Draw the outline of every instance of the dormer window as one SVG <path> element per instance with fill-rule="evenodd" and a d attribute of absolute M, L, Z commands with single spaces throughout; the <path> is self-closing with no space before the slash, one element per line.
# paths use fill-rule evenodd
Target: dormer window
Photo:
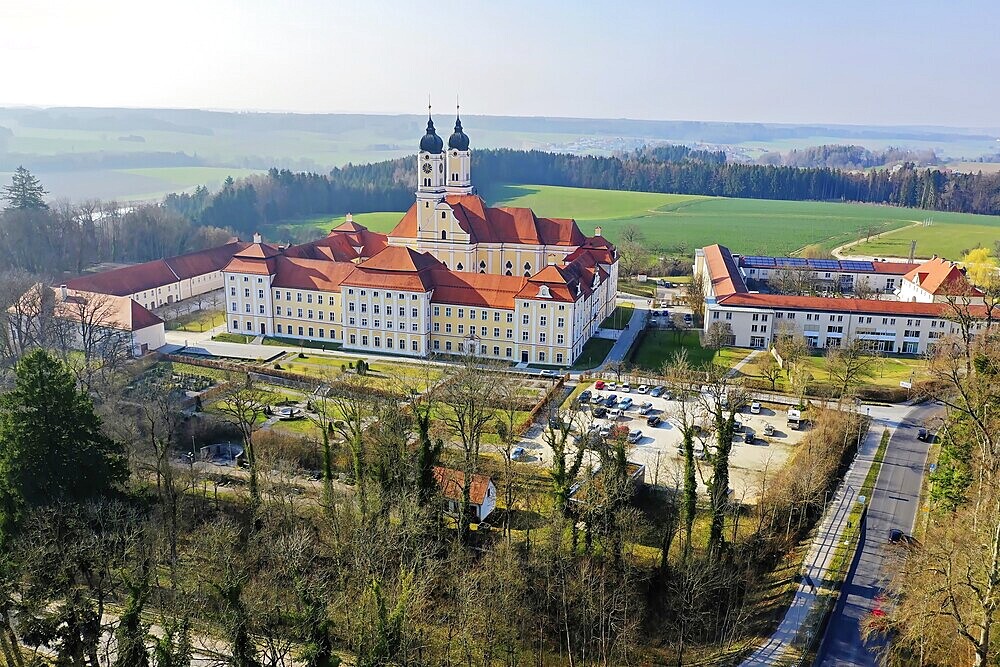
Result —
<path fill-rule="evenodd" d="M 540 285 L 537 296 L 539 298 L 551 298 L 549 287 L 546 285 Z"/>

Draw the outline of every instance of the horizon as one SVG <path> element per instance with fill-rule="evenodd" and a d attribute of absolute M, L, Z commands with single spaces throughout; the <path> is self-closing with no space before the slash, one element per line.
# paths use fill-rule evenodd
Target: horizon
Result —
<path fill-rule="evenodd" d="M 52 0 L 34 5 L 0 8 L 0 50 L 8 60 L 29 63 L 32 67 L 10 68 L 3 106 L 210 110 L 257 113 L 420 115 L 429 92 L 433 101 L 460 98 L 467 116 L 489 116 L 812 125 L 995 128 L 1000 95 L 989 74 L 1000 65 L 1000 45 L 993 37 L 1000 11 L 983 0 L 941 10 L 931 1 L 908 4 L 905 12 L 852 0 L 832 11 L 782 0 L 763 8 L 725 2 L 725 9 L 645 2 L 613 7 L 599 2 L 529 4 L 521 0 L 501 5 L 449 2 L 429 9 L 391 0 L 374 7 L 356 1 L 329 5 L 318 0 L 298 0 L 285 4 L 226 0 L 204 6 L 183 0 L 166 9 L 135 6 L 123 0 L 100 0 L 82 5 L 66 0 Z M 929 83 L 947 81 L 947 97 L 928 88 Z M 155 22 L 157 31 L 140 29 Z"/>

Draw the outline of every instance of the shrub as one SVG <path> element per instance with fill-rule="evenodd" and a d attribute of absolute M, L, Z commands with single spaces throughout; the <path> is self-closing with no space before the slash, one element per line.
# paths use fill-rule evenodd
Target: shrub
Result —
<path fill-rule="evenodd" d="M 280 363 L 275 363 L 272 367 L 276 370 L 282 370 L 282 367 Z"/>

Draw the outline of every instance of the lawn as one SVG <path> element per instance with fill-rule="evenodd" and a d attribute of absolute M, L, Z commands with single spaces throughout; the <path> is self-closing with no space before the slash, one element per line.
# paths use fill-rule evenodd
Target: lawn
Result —
<path fill-rule="evenodd" d="M 681 349 L 686 350 L 689 363 L 696 367 L 710 362 L 727 367 L 731 367 L 744 358 L 750 351 L 742 348 L 725 348 L 719 351 L 703 348 L 696 331 L 687 331 L 678 339 L 678 335 L 672 331 L 648 331 L 634 354 L 633 363 L 638 367 L 646 370 L 659 371 L 663 363 L 668 360 Z"/>
<path fill-rule="evenodd" d="M 273 226 L 290 227 L 304 229 L 311 229 L 324 234 L 328 233 L 331 229 L 345 222 L 346 216 L 317 215 L 279 221 Z M 393 229 L 403 216 L 405 212 L 372 212 L 354 214 L 353 219 L 355 223 L 362 225 L 375 232 L 387 233 Z"/>
<path fill-rule="evenodd" d="M 603 362 L 614 345 L 615 341 L 610 339 L 592 337 L 585 344 L 583 349 L 580 355 L 571 368 L 575 370 L 583 370 L 595 368 Z"/>
<path fill-rule="evenodd" d="M 444 371 L 440 366 L 402 363 L 387 363 L 379 361 L 370 363 L 366 375 L 362 376 L 366 384 L 383 390 L 401 394 L 412 388 L 421 393 L 444 376 Z M 357 375 L 349 365 L 354 363 L 358 360 L 340 357 L 326 357 L 307 354 L 305 358 L 299 358 L 297 353 L 290 353 L 278 361 L 284 370 L 324 380 L 344 380 Z M 347 367 L 347 371 L 341 371 L 341 366 Z"/>
<path fill-rule="evenodd" d="M 530 185 L 507 185 L 488 190 L 484 195 L 491 204 L 532 207 L 538 215 L 575 217 L 584 233 L 591 234 L 596 226 L 602 227 L 604 235 L 616 242 L 624 226 L 637 225 L 643 233 L 650 248 L 659 252 L 691 254 L 696 248 L 718 242 L 745 254 L 791 254 L 810 244 L 819 244 L 828 249 L 857 238 L 870 228 L 883 232 L 932 217 L 937 222 L 1000 225 L 1000 218 L 864 204 L 743 199 Z M 934 248 L 925 248 L 925 253 L 935 252 Z"/>
<path fill-rule="evenodd" d="M 902 380 L 916 382 L 928 379 L 927 360 L 919 357 L 901 356 L 881 356 L 873 359 L 867 374 L 863 378 L 862 386 L 896 388 Z M 810 387 L 828 387 L 837 383 L 831 378 L 824 353 L 816 353 L 804 358 L 806 371 L 812 376 Z M 741 369 L 743 374 L 764 381 L 766 380 L 757 374 L 756 361 L 765 357 L 759 355 L 755 360 Z M 781 375 L 776 384 L 776 390 L 781 391 L 791 391 L 787 376 Z"/>
<path fill-rule="evenodd" d="M 166 324 L 166 329 L 193 332 L 203 332 L 225 323 L 225 313 L 222 311 L 202 310 L 182 315 L 172 320 Z"/>
<path fill-rule="evenodd" d="M 977 246 L 993 248 L 995 243 L 1000 240 L 1000 216 L 975 216 L 927 211 L 923 217 L 932 221 L 929 225 L 910 226 L 849 248 L 846 252 L 851 255 L 908 257 L 912 241 L 916 241 L 915 257 L 928 258 L 935 254 L 954 260 L 960 260 L 967 250 Z"/>
<path fill-rule="evenodd" d="M 242 334 L 227 333 L 226 332 L 217 334 L 212 337 L 212 340 L 220 342 L 239 343 L 249 343 L 253 338 L 253 337 Z"/>
<path fill-rule="evenodd" d="M 608 329 L 623 330 L 627 328 L 634 313 L 634 304 L 626 302 L 616 306 L 614 310 L 601 324 L 600 328 Z"/>

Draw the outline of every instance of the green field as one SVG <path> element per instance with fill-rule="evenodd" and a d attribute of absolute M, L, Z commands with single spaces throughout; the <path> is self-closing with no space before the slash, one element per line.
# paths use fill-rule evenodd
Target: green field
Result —
<path fill-rule="evenodd" d="M 687 331 L 679 336 L 674 331 L 658 330 L 647 332 L 635 352 L 633 362 L 637 368 L 649 371 L 659 372 L 664 362 L 669 361 L 682 349 L 686 351 L 688 362 L 695 368 L 703 366 L 708 363 L 712 363 L 729 368 L 733 366 L 747 356 L 751 350 L 739 348 L 724 348 L 719 351 L 703 348 L 700 343 L 697 331 Z"/>
<path fill-rule="evenodd" d="M 317 215 L 281 221 L 278 226 L 312 230 L 326 234 L 333 228 L 345 222 L 346 216 Z M 373 212 L 353 214 L 353 220 L 357 223 L 366 227 L 372 231 L 386 233 L 393 229 L 403 216 L 404 212 Z"/>
<path fill-rule="evenodd" d="M 788 254 L 817 243 L 828 249 L 857 238 L 871 227 L 881 232 L 930 218 L 936 221 L 968 224 L 1000 222 L 1000 218 L 861 204 L 740 199 L 528 185 L 507 185 L 486 193 L 488 200 L 499 205 L 526 206 L 543 216 L 574 217 L 588 235 L 599 225 L 611 240 L 616 240 L 626 225 L 638 225 L 650 247 L 661 252 L 688 254 L 696 248 L 713 243 L 722 243 L 738 253 Z"/>
<path fill-rule="evenodd" d="M 845 253 L 853 255 L 908 257 L 912 240 L 917 242 L 915 256 L 919 258 L 928 258 L 935 254 L 954 260 L 960 260 L 966 251 L 977 246 L 993 248 L 995 243 L 1000 240 L 1000 216 L 991 216 L 942 213 L 927 211 L 925 217 L 932 221 L 930 225 L 911 226 L 882 236 L 846 249 Z"/>

